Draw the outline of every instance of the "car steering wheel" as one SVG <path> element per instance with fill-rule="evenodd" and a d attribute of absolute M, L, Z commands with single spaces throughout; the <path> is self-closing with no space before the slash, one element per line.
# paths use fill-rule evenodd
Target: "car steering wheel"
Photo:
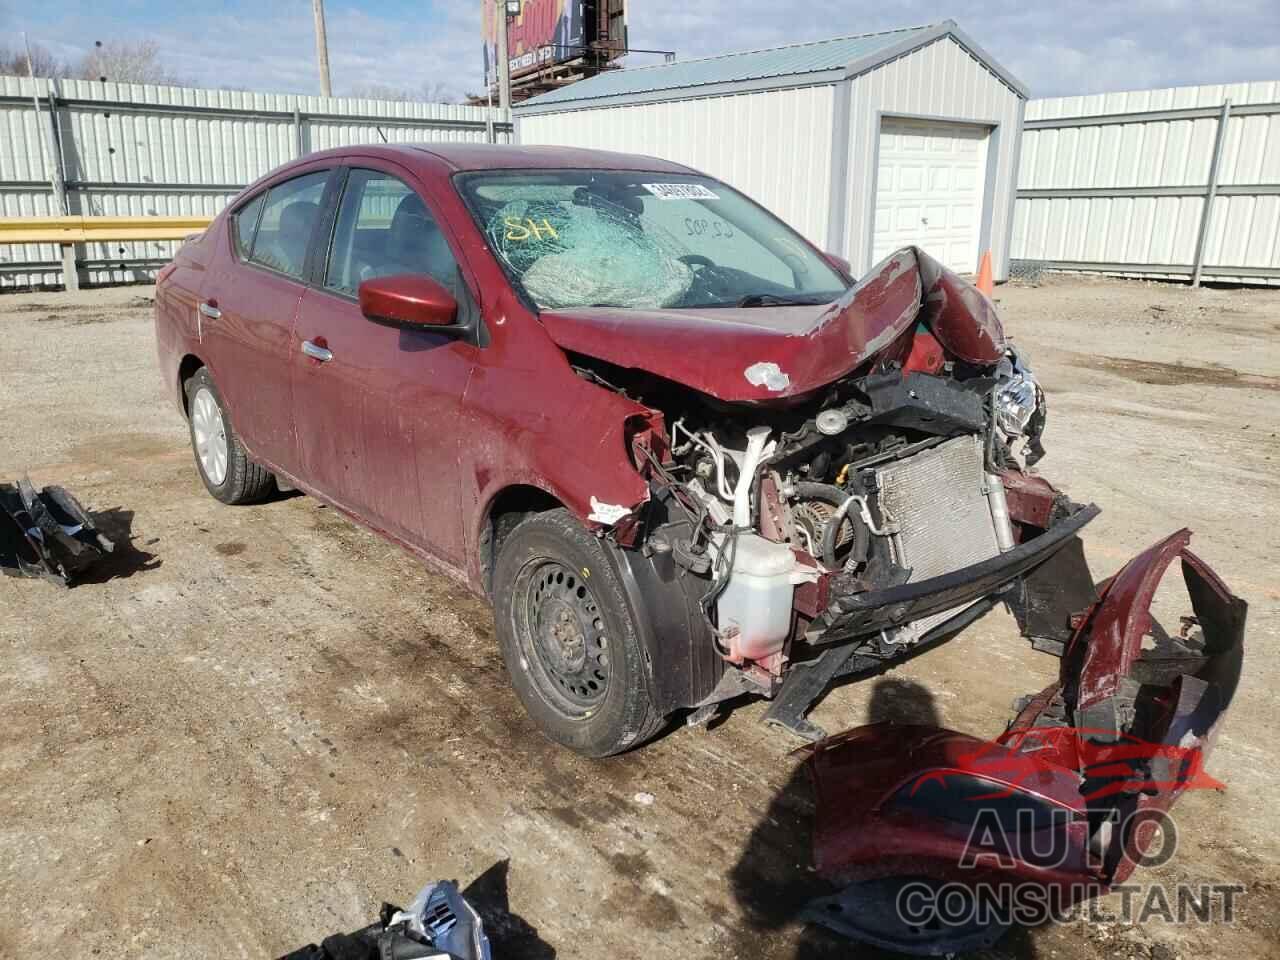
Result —
<path fill-rule="evenodd" d="M 709 267 L 713 268 L 717 266 L 711 259 L 705 256 L 697 254 L 689 254 L 678 257 L 678 260 L 691 267 L 699 266 L 702 267 Z"/>

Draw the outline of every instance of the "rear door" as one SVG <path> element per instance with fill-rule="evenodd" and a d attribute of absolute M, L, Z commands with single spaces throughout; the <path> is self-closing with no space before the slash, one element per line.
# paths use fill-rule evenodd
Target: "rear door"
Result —
<path fill-rule="evenodd" d="M 204 358 L 221 393 L 233 425 L 254 458 L 296 474 L 295 445 L 290 414 L 289 366 L 294 324 L 303 291 L 307 257 L 317 228 L 323 195 L 334 169 L 322 167 L 279 181 L 240 204 L 230 215 L 227 248 L 219 252 L 202 286 L 197 318 Z"/>
<path fill-rule="evenodd" d="M 347 171 L 333 226 L 328 257 L 301 301 L 292 358 L 292 398 L 300 469 L 320 493 L 373 524 L 461 568 L 464 559 L 459 489 L 460 401 L 479 348 L 456 337 L 370 322 L 360 311 L 356 293 L 364 279 L 417 272 L 434 278 L 453 292 L 463 312 L 479 308 L 462 275 L 450 242 L 421 185 L 395 165 L 371 160 Z"/>

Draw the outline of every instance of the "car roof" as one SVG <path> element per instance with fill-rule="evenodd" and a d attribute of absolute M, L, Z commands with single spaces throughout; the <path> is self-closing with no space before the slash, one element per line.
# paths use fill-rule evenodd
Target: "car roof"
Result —
<path fill-rule="evenodd" d="M 472 143 L 442 143 L 353 145 L 310 154 L 300 160 L 310 161 L 328 157 L 371 156 L 394 160 L 412 168 L 427 166 L 446 168 L 449 172 L 497 169 L 536 169 L 559 168 L 645 171 L 687 174 L 697 172 L 688 167 L 654 157 L 608 151 L 554 146 L 536 146 Z"/>

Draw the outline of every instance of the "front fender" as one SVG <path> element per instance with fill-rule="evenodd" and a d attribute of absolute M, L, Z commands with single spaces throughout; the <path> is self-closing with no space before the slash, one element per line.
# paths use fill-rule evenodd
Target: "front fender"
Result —
<path fill-rule="evenodd" d="M 646 429 L 662 434 L 661 415 L 629 399 L 579 379 L 570 370 L 558 350 L 541 361 L 561 365 L 566 373 L 548 388 L 548 372 L 534 363 L 497 371 L 480 366 L 466 389 L 459 455 L 462 502 L 468 506 L 469 545 L 475 573 L 479 573 L 479 544 L 494 499 L 504 490 L 517 485 L 540 489 L 561 503 L 586 526 L 603 532 L 649 500 L 649 488 L 628 451 L 633 435 Z"/>

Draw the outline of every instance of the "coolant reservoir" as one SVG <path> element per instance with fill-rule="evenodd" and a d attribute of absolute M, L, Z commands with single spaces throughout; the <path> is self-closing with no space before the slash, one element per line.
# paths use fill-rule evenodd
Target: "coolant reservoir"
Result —
<path fill-rule="evenodd" d="M 722 632 L 737 627 L 738 633 L 728 639 L 730 659 L 736 662 L 763 659 L 780 652 L 791 628 L 794 593 L 793 575 L 796 565 L 791 549 L 787 545 L 774 542 L 754 533 L 738 534 L 732 569 L 727 583 L 717 600 L 718 623 Z"/>

